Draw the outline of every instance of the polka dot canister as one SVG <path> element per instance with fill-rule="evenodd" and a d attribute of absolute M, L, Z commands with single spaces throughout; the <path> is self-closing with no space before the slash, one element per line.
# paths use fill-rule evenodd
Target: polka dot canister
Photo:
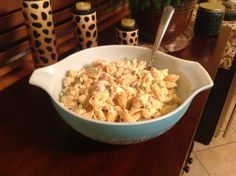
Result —
<path fill-rule="evenodd" d="M 77 41 L 78 39 L 79 47 L 80 49 L 84 49 L 93 47 L 97 46 L 98 41 L 97 34 L 97 25 L 96 10 L 92 7 L 90 2 L 79 2 L 75 4 L 75 5 L 72 9 L 73 16 L 73 20 L 76 26 L 75 29 L 75 34 Z"/>
<path fill-rule="evenodd" d="M 21 0 L 23 15 L 25 20 L 26 28 L 28 34 L 32 52 L 34 64 L 36 68 L 47 66 L 57 62 L 58 58 L 56 43 L 56 39 L 53 21 L 52 16 L 52 12 L 50 2 L 50 0 L 33 0 L 35 1 L 27 0 Z"/>
<path fill-rule="evenodd" d="M 135 20 L 131 18 L 123 18 L 119 24 L 118 25 L 116 29 L 116 40 L 118 44 L 129 45 L 138 45 L 138 27 L 135 23 Z"/>

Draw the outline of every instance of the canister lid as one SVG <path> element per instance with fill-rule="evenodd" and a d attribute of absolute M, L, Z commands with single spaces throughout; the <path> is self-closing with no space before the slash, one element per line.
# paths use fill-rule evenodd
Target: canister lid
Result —
<path fill-rule="evenodd" d="M 82 10 L 80 11 L 86 10 L 90 10 L 91 8 L 91 3 L 89 2 L 77 2 L 75 5 L 77 10 Z"/>
<path fill-rule="evenodd" d="M 222 2 L 225 7 L 229 9 L 235 9 L 236 7 L 236 0 L 225 0 Z"/>
<path fill-rule="evenodd" d="M 224 2 L 229 2 L 236 3 L 236 0 L 224 0 Z"/>
<path fill-rule="evenodd" d="M 124 27 L 134 27 L 135 25 L 135 20 L 132 18 L 123 18 L 121 21 L 121 25 Z"/>
<path fill-rule="evenodd" d="M 138 28 L 137 23 L 136 25 L 135 19 L 131 18 L 123 18 L 118 25 L 118 29 L 121 30 L 126 31 L 130 31 L 137 30 Z"/>
<path fill-rule="evenodd" d="M 95 10 L 92 6 L 90 2 L 86 1 L 82 1 L 84 2 L 79 2 L 75 3 L 75 4 L 72 8 L 72 10 L 73 14 L 80 15 L 88 15 L 95 12 Z"/>
<path fill-rule="evenodd" d="M 206 12 L 213 13 L 223 13 L 225 11 L 225 7 L 222 5 L 218 3 L 208 2 L 203 2 L 205 3 L 200 3 L 199 5 L 199 9 Z"/>

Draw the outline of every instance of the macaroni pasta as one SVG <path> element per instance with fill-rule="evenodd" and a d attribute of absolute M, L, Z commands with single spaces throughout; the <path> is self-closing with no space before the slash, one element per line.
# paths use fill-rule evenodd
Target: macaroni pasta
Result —
<path fill-rule="evenodd" d="M 126 60 L 113 62 L 101 60 L 97 60 L 87 67 L 78 72 L 73 70 L 68 71 L 63 81 L 63 88 L 60 94 L 60 102 L 66 107 L 79 115 L 94 119 L 112 122 L 135 122 L 158 117 L 176 109 L 181 104 L 181 100 L 176 93 L 177 81 L 180 77 L 175 74 L 168 74 L 168 69 L 160 70 L 153 67 L 150 69 L 146 69 L 146 62 L 141 60 L 134 59 L 132 60 Z"/>

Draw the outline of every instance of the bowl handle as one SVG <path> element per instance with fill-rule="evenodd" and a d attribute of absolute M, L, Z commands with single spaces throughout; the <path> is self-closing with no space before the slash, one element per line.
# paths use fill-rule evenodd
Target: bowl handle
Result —
<path fill-rule="evenodd" d="M 29 80 L 29 83 L 33 85 L 37 86 L 43 89 L 48 93 L 50 94 L 50 93 L 52 89 L 52 83 L 54 76 L 53 71 L 48 67 L 46 68 L 42 68 L 34 70 L 34 71 L 31 76 Z"/>
<path fill-rule="evenodd" d="M 192 71 L 191 74 L 193 74 L 199 79 L 195 79 L 194 81 L 196 84 L 196 82 L 198 83 L 196 87 L 195 88 L 195 92 L 196 94 L 200 92 L 211 88 L 214 84 L 209 74 L 200 63 L 196 62 L 192 62 L 194 66 Z"/>

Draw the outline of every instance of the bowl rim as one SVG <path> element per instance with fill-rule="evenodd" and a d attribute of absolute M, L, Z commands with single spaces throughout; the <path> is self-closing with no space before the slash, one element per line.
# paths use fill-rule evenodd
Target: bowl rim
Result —
<path fill-rule="evenodd" d="M 213 85 L 213 81 L 212 83 L 202 87 L 198 89 L 193 91 L 176 109 L 164 115 L 151 119 L 135 122 L 111 122 L 98 120 L 86 117 L 82 115 L 79 115 L 65 107 L 62 103 L 59 102 L 59 99 L 54 96 L 51 96 L 51 94 L 49 94 L 51 98 L 54 102 L 55 104 L 71 115 L 75 118 L 79 118 L 79 119 L 98 124 L 112 126 L 132 126 L 148 124 L 153 123 L 158 121 L 163 120 L 174 115 L 174 114 L 179 112 L 186 106 L 191 103 L 192 99 L 199 93 L 204 90 L 211 88 Z M 125 45 L 103 45 L 105 46 L 100 46 L 92 48 L 82 50 L 72 54 L 72 55 L 67 56 L 66 58 L 59 62 L 53 65 L 52 66 L 52 67 L 58 64 L 61 64 L 68 61 L 65 61 L 68 59 L 65 59 L 73 56 L 80 52 L 88 52 L 88 50 L 98 49 L 101 48 L 118 47 L 122 48 L 125 47 L 127 48 L 127 46 Z M 199 66 L 203 68 L 202 65 L 197 62 L 193 61 L 186 60 L 172 56 L 162 52 L 159 52 L 165 55 L 171 56 L 173 58 L 177 59 L 184 60 L 184 62 L 188 62 L 199 65 Z M 133 48 L 143 49 L 147 50 L 151 50 L 151 49 L 146 47 L 140 46 L 128 46 L 128 47 Z M 186 108 L 185 112 L 187 110 Z"/>

